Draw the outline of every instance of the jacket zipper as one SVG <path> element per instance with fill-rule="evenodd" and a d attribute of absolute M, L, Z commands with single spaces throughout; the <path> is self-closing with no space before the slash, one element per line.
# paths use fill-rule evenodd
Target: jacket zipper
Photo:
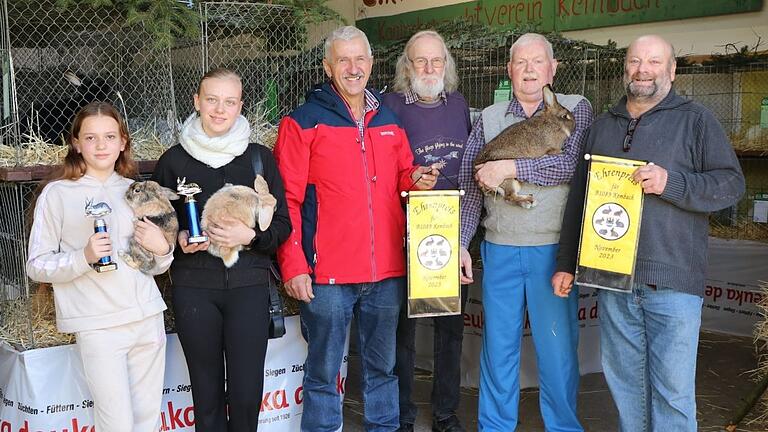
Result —
<path fill-rule="evenodd" d="M 371 257 L 372 281 L 376 281 L 375 245 L 375 237 L 373 221 L 372 199 L 371 186 L 369 179 L 369 175 L 364 138 L 364 128 L 363 131 L 360 135 L 361 151 L 363 162 L 365 176 L 364 181 L 366 185 L 368 204 L 368 211 L 371 242 Z"/>
<path fill-rule="evenodd" d="M 315 232 L 313 240 L 314 253 L 313 256 L 313 262 L 315 265 L 315 274 L 317 270 L 316 266 L 318 259 L 318 244 L 319 230 L 320 222 L 319 224 L 320 208 L 320 204 L 318 199 L 317 202 L 317 206 L 316 223 Z"/>

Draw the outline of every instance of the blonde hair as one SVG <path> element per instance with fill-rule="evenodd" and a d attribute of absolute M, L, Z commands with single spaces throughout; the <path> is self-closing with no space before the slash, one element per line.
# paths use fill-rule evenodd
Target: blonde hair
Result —
<path fill-rule="evenodd" d="M 236 72 L 232 70 L 227 68 L 220 67 L 210 70 L 202 76 L 198 84 L 196 92 L 199 96 L 201 90 L 202 84 L 206 79 L 218 78 L 219 79 L 235 79 L 242 85 L 241 79 L 240 75 Z"/>
<path fill-rule="evenodd" d="M 411 86 L 411 82 L 410 78 L 412 70 L 412 65 L 408 53 L 418 39 L 425 37 L 431 37 L 437 39 L 443 47 L 445 60 L 444 75 L 444 90 L 447 92 L 455 91 L 458 85 L 458 78 L 455 61 L 448 50 L 444 40 L 440 34 L 431 30 L 424 30 L 413 35 L 405 45 L 403 52 L 397 61 L 395 76 L 393 82 L 393 89 L 397 92 L 406 92 Z"/>

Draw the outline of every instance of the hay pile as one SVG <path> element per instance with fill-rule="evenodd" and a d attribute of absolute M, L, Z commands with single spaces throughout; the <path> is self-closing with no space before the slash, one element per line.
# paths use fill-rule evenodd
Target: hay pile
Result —
<path fill-rule="evenodd" d="M 4 302 L 0 306 L 2 310 L 2 319 L 0 323 L 0 339 L 4 340 L 20 350 L 49 347 L 70 344 L 75 342 L 74 334 L 59 333 L 56 328 L 53 294 L 49 284 L 41 284 L 33 294 L 28 299 L 24 298 Z"/>
<path fill-rule="evenodd" d="M 733 148 L 738 152 L 753 152 L 762 155 L 768 155 L 768 129 L 763 129 L 758 125 L 754 125 L 748 128 L 743 128 L 738 132 L 731 134 L 730 138 Z"/>
<path fill-rule="evenodd" d="M 250 142 L 255 143 L 259 143 L 273 150 L 277 139 L 277 135 L 278 127 L 270 122 L 271 113 L 266 106 L 266 101 L 259 101 L 247 112 L 246 118 L 251 126 L 251 131 Z"/>
<path fill-rule="evenodd" d="M 20 147 L 16 147 L 3 144 L 0 144 L 0 167 L 43 165 L 55 165 L 60 164 L 67 152 L 68 146 L 62 145 L 51 144 L 47 142 L 41 137 L 34 134 L 28 134 L 23 137 L 24 141 Z"/>
<path fill-rule="evenodd" d="M 757 371 L 757 376 L 761 378 L 768 377 L 768 281 L 762 281 L 760 284 L 760 288 L 762 296 L 761 300 L 757 305 L 760 311 L 761 318 L 755 329 L 754 336 L 755 344 L 759 353 L 759 365 Z"/>
<path fill-rule="evenodd" d="M 760 318 L 754 330 L 754 343 L 758 353 L 758 366 L 754 373 L 755 380 L 758 384 L 754 393 L 759 393 L 754 398 L 751 405 L 761 399 L 760 408 L 756 411 L 760 414 L 755 415 L 751 422 L 761 422 L 768 421 L 768 394 L 765 393 L 768 386 L 768 281 L 760 281 L 760 291 L 762 295 L 762 299 L 757 305 L 759 310 Z M 730 426 L 725 428 L 730 432 L 737 430 L 736 427 L 731 428 Z M 739 421 L 733 421 L 733 425 L 738 425 Z M 749 410 L 752 410 L 752 406 L 749 406 Z"/>
<path fill-rule="evenodd" d="M 768 224 L 757 223 L 748 218 L 741 218 L 733 225 L 724 225 L 714 222 L 710 223 L 710 235 L 721 238 L 728 239 L 735 239 L 748 240 L 762 242 L 768 242 Z"/>
<path fill-rule="evenodd" d="M 131 133 L 131 137 L 133 156 L 135 160 L 157 160 L 168 147 L 163 142 L 160 135 L 156 129 L 149 125 L 145 125 Z"/>
<path fill-rule="evenodd" d="M 44 140 L 41 136 L 32 133 L 24 135 L 22 145 L 18 147 L 0 144 L 0 167 L 47 165 L 47 166 L 58 165 L 62 162 L 69 148 L 63 138 L 60 144 L 52 144 Z M 162 141 L 158 133 L 151 126 L 146 126 L 132 133 L 134 160 L 157 160 L 167 147 Z"/>

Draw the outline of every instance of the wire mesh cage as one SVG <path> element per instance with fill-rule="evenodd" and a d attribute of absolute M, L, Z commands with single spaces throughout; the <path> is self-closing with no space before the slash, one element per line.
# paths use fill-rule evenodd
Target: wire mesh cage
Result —
<path fill-rule="evenodd" d="M 621 79 L 623 71 L 623 52 L 610 48 L 568 39 L 557 35 L 547 35 L 559 64 L 554 80 L 554 88 L 559 93 L 584 95 L 591 103 L 596 114 L 602 112 L 623 94 Z M 502 80 L 508 79 L 507 66 L 511 44 L 522 33 L 515 33 L 511 35 L 492 35 L 453 42 L 449 35 L 445 35 L 451 53 L 455 60 L 459 79 L 458 90 L 464 95 L 470 106 L 475 109 L 482 109 L 492 104 L 494 100 L 494 91 Z M 381 88 L 391 83 L 395 73 L 395 61 L 405 45 L 405 40 L 395 45 L 383 47 L 384 53 L 375 65 L 372 78 L 375 87 Z"/>
<path fill-rule="evenodd" d="M 129 128 L 139 139 L 150 130 L 163 142 L 173 142 L 173 129 L 168 119 L 175 119 L 173 89 L 171 80 L 169 51 L 158 49 L 153 45 L 153 38 L 137 26 L 126 26 L 120 13 L 107 8 L 94 9 L 74 4 L 65 9 L 57 6 L 54 0 L 30 1 L 8 0 L 6 32 L 8 36 L 13 87 L 11 94 L 15 102 L 11 122 L 15 135 L 2 144 L 16 147 L 16 158 L 0 160 L 4 166 L 21 166 L 41 164 L 55 164 L 64 152 L 62 144 L 72 119 L 78 110 L 89 102 L 100 100 L 112 103 L 127 117 Z M 136 156 L 151 160 L 157 154 L 146 154 L 139 145 Z M 48 159 L 42 156 L 43 152 L 52 153 Z"/>
<path fill-rule="evenodd" d="M 713 214 L 713 233 L 721 237 L 768 241 L 768 224 L 754 221 L 762 219 L 755 212 L 755 199 L 762 199 L 763 194 L 768 194 L 768 125 L 761 123 L 761 112 L 768 109 L 763 102 L 768 96 L 768 62 L 757 62 L 743 65 L 689 66 L 677 68 L 675 82 L 675 89 L 681 96 L 697 101 L 711 110 L 723 127 L 739 157 L 746 180 L 746 193 L 736 205 Z"/>
<path fill-rule="evenodd" d="M 13 169 L 39 164 L 55 165 L 67 150 L 60 143 L 76 111 L 92 99 L 107 100 L 126 114 L 136 153 L 146 159 L 156 159 L 163 150 L 177 141 L 178 121 L 193 111 L 192 96 L 204 71 L 219 66 L 232 68 L 243 76 L 244 111 L 254 126 L 254 139 L 274 144 L 277 120 L 298 104 L 312 84 L 322 80 L 320 40 L 313 41 L 292 9 L 282 6 L 240 2 L 199 2 L 201 38 L 180 40 L 171 49 L 156 49 L 150 36 L 139 26 L 126 27 L 119 13 L 102 7 L 97 14 L 89 7 L 57 8 L 55 1 L 4 0 L 0 28 L 0 59 L 5 85 L 2 92 L 5 101 L 0 112 L 0 164 Z M 0 220 L 0 339 L 15 343 L 19 348 L 34 348 L 63 342 L 49 337 L 56 333 L 49 285 L 30 283 L 25 274 L 28 220 L 38 181 L 0 181 L 0 199 L 3 204 Z M 142 154 L 143 143 L 154 145 Z"/>
<path fill-rule="evenodd" d="M 768 153 L 768 127 L 760 125 L 762 102 L 768 95 L 768 62 L 735 66 L 695 66 L 678 68 L 675 81 L 675 88 L 682 96 L 695 100 L 709 108 L 716 116 L 728 134 L 736 150 L 744 152 L 753 151 L 761 153 Z"/>
<path fill-rule="evenodd" d="M 296 16 L 291 8 L 277 5 L 236 2 L 205 2 L 201 4 L 202 28 L 202 63 L 204 71 L 217 67 L 226 67 L 239 72 L 242 76 L 243 88 L 244 113 L 251 123 L 254 134 L 253 138 L 271 147 L 276 137 L 275 123 L 301 102 L 305 94 L 314 84 L 323 80 L 321 38 L 312 40 L 302 19 Z M 179 100 L 178 107 L 180 113 L 192 113 L 191 98 Z M 184 88 L 182 94 L 192 95 L 195 88 Z M 188 85 L 197 85 L 197 80 L 188 81 Z"/>

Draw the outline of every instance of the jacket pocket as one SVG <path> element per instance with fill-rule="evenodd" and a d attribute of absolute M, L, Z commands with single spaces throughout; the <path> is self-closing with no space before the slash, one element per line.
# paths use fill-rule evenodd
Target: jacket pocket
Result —
<path fill-rule="evenodd" d="M 319 203 L 317 199 L 316 186 L 313 184 L 308 184 L 306 189 L 304 201 L 301 208 L 302 224 L 302 248 L 309 265 L 314 271 L 317 260 L 317 236 L 319 213 Z"/>

